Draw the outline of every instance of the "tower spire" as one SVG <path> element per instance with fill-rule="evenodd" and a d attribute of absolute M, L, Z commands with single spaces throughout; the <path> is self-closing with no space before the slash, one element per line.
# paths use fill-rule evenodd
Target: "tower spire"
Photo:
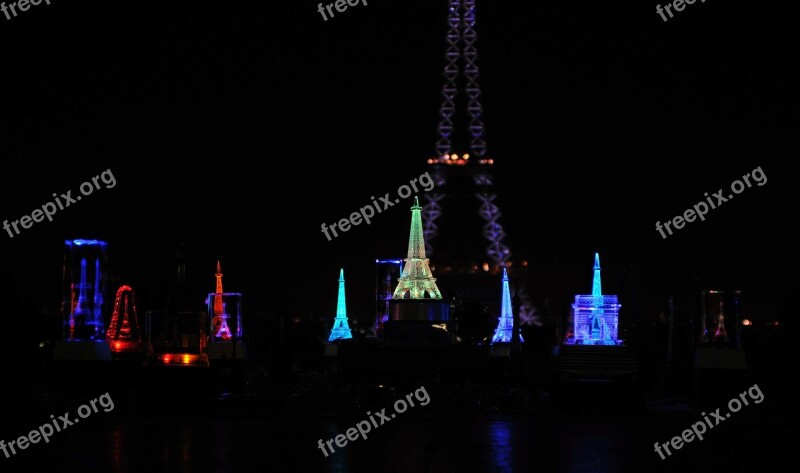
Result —
<path fill-rule="evenodd" d="M 393 299 L 401 299 L 405 298 L 418 299 L 428 298 L 433 299 L 443 299 L 432 275 L 429 265 L 429 261 L 426 256 L 420 205 L 416 196 L 411 210 L 412 215 L 407 256 L 398 285 L 393 294 Z"/>
<path fill-rule="evenodd" d="M 338 339 L 352 339 L 352 334 L 349 325 L 347 317 L 344 280 L 343 271 L 342 267 L 340 270 L 338 296 L 336 317 L 334 321 L 334 325 L 329 336 L 329 342 L 332 342 Z"/>
<path fill-rule="evenodd" d="M 601 270 L 600 266 L 599 253 L 595 253 L 594 268 L 594 272 L 592 290 L 592 297 L 602 297 L 601 274 Z"/>
<path fill-rule="evenodd" d="M 513 313 L 509 285 L 509 281 L 506 268 L 503 268 L 502 289 L 501 314 L 499 318 L 499 322 L 491 343 L 511 343 L 513 335 Z M 518 341 L 524 342 L 521 333 Z"/>

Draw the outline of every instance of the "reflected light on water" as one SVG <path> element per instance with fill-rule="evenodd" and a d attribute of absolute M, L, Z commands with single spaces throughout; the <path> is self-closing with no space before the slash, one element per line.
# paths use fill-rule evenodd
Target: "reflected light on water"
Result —
<path fill-rule="evenodd" d="M 490 424 L 488 434 L 490 438 L 490 446 L 492 466 L 492 471 L 503 473 L 512 473 L 513 469 L 511 464 L 512 460 L 512 436 L 510 423 L 502 421 L 495 421 Z"/>

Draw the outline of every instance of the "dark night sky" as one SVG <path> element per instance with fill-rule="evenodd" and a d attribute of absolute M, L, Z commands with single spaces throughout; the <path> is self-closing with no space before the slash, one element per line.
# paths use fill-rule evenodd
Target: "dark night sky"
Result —
<path fill-rule="evenodd" d="M 36 7 L 9 22 L 0 16 L 0 71 L 3 156 L 0 218 L 14 220 L 109 167 L 119 182 L 10 240 L 3 232 L 3 282 L 11 281 L 23 300 L 55 308 L 61 246 L 64 237 L 106 237 L 112 244 L 114 271 L 137 289 L 142 305 L 157 309 L 159 289 L 173 278 L 175 247 L 185 241 L 190 253 L 190 279 L 199 293 L 213 289 L 213 261 L 222 259 L 227 289 L 256 293 L 281 312 L 302 315 L 333 315 L 338 267 L 345 267 L 351 311 L 355 316 L 370 311 L 375 257 L 399 257 L 405 252 L 409 212 L 405 203 L 328 243 L 320 232 L 320 223 L 336 221 L 422 173 L 434 147 L 446 23 L 446 2 L 425 0 L 372 0 L 323 22 L 313 1 L 138 3 L 134 5 L 55 1 L 48 8 Z M 707 286 L 741 288 L 756 303 L 781 311 L 791 287 L 783 275 L 790 242 L 796 142 L 798 65 L 791 16 L 773 2 L 715 1 L 690 6 L 667 24 L 654 13 L 655 1 L 549 2 L 512 1 L 479 3 L 478 41 L 489 154 L 496 159 L 497 187 L 513 251 L 539 263 L 532 270 L 536 298 L 587 291 L 592 252 L 601 251 L 609 276 L 621 265 L 639 263 L 644 286 L 665 292 L 686 282 L 696 267 Z M 667 220 L 760 165 L 769 183 L 752 189 L 663 241 L 654 228 L 655 220 Z M 603 285 L 620 292 L 619 282 L 610 276 Z"/>

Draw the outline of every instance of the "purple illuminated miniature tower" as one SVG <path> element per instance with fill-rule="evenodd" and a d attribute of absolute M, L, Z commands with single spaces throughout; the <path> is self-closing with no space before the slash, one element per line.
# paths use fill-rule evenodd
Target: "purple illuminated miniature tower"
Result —
<path fill-rule="evenodd" d="M 593 286 L 591 295 L 576 295 L 574 304 L 572 306 L 572 334 L 566 340 L 566 344 L 597 345 L 621 345 L 623 340 L 618 340 L 618 314 L 621 306 L 616 295 L 602 295 L 599 254 L 595 253 Z"/>

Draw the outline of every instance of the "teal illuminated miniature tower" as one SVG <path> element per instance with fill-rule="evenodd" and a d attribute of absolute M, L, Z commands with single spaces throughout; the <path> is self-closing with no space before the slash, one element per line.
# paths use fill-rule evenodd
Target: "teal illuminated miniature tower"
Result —
<path fill-rule="evenodd" d="M 513 329 L 513 313 L 509 285 L 509 281 L 506 268 L 504 268 L 502 282 L 502 296 L 501 315 L 491 343 L 509 343 L 512 341 Z M 521 333 L 518 341 L 524 342 Z"/>
<path fill-rule="evenodd" d="M 420 205 L 416 196 L 412 209 L 412 216 L 407 256 L 398 285 L 393 294 L 393 299 L 442 299 L 442 296 L 435 282 L 429 266 L 429 261 L 426 256 Z"/>
<path fill-rule="evenodd" d="M 347 318 L 343 269 L 340 269 L 337 309 L 335 321 L 329 337 L 329 342 L 332 342 L 338 339 L 351 339 L 352 337 Z"/>

